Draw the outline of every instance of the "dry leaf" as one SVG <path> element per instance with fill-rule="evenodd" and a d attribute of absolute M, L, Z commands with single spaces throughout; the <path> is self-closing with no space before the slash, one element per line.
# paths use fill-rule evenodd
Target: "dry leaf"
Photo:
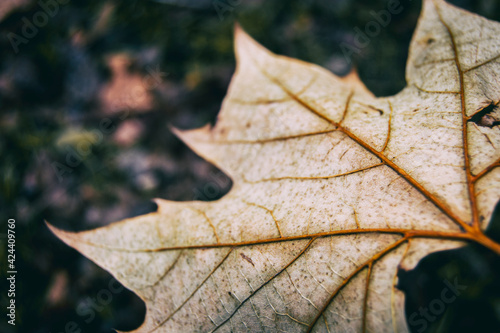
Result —
<path fill-rule="evenodd" d="M 327 331 L 360 332 L 408 331 L 404 313 L 404 294 L 396 288 L 398 268 L 411 269 L 428 253 L 460 246 L 466 241 L 475 241 L 500 254 L 500 245 L 483 235 L 500 194 L 500 127 L 489 119 L 497 117 L 500 94 L 500 25 L 437 0 L 426 0 L 411 46 L 407 69 L 407 87 L 394 97 L 375 98 L 354 74 L 342 79 L 317 66 L 272 54 L 236 27 L 235 47 L 238 65 L 215 127 L 175 133 L 197 153 L 229 174 L 234 181 L 234 188 L 224 198 L 215 202 L 173 202 L 157 199 L 158 211 L 88 232 L 72 233 L 50 228 L 64 241 L 107 270 L 146 302 L 147 312 L 144 324 L 134 332 Z"/>
<path fill-rule="evenodd" d="M 133 74 L 129 73 L 127 67 L 131 61 L 130 56 L 125 53 L 120 54 L 115 54 L 109 57 L 108 64 L 112 72 L 112 79 L 110 83 L 104 87 L 100 95 L 101 104 L 105 113 L 116 113 L 124 110 L 127 112 L 131 110 L 139 112 L 143 112 L 152 108 L 153 104 L 153 100 L 147 86 L 147 80 L 143 77 L 137 74 Z"/>

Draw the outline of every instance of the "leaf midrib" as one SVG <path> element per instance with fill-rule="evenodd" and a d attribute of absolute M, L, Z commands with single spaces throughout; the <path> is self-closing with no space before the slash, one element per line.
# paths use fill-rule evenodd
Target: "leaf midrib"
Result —
<path fill-rule="evenodd" d="M 279 87 L 290 97 L 306 109 L 320 118 L 336 126 L 337 130 L 342 132 L 370 153 L 381 160 L 386 165 L 392 169 L 422 194 L 454 222 L 460 226 L 464 230 L 469 230 L 470 226 L 466 223 L 446 206 L 442 201 L 437 198 L 405 171 L 389 159 L 389 158 L 361 139 L 345 127 L 326 116 L 317 110 L 311 105 L 292 92 L 278 79 L 272 76 L 260 66 L 256 62 L 256 65 L 264 76 L 265 76 L 272 82 Z M 348 108 L 346 105 L 346 111 Z"/>
<path fill-rule="evenodd" d="M 474 182 L 470 164 L 470 158 L 468 148 L 468 137 L 467 124 L 469 119 L 466 113 L 465 91 L 464 78 L 464 72 L 462 69 L 459 57 L 459 54 L 455 38 L 449 26 L 442 17 L 441 10 L 434 0 L 434 5 L 440 21 L 442 25 L 446 28 L 448 34 L 452 45 L 454 56 L 454 60 L 457 70 L 459 78 L 461 110 L 462 120 L 462 137 L 463 147 L 464 163 L 469 201 L 472 212 L 472 224 L 474 229 L 480 230 L 476 197 L 474 187 Z M 468 231 L 468 228 L 464 229 Z"/>

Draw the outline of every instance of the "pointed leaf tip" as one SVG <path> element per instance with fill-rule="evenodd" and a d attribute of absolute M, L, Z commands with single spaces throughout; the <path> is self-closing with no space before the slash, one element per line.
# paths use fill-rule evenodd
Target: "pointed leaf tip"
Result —
<path fill-rule="evenodd" d="M 71 247 L 75 248 L 75 244 L 74 246 L 75 240 L 73 236 L 76 234 L 72 232 L 65 231 L 54 226 L 47 221 L 45 219 L 44 221 L 49 230 L 58 238 L 66 244 Z"/>

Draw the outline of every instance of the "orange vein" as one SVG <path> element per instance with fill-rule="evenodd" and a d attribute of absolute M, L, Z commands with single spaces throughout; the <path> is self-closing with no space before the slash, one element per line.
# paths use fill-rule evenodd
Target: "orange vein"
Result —
<path fill-rule="evenodd" d="M 470 230 L 470 226 L 464 222 L 446 206 L 432 194 L 428 191 L 404 170 L 398 166 L 384 155 L 383 153 L 379 152 L 358 137 L 346 128 L 337 123 L 319 112 L 306 102 L 294 94 L 277 79 L 271 76 L 263 69 L 259 67 L 261 71 L 269 80 L 277 85 L 298 103 L 311 112 L 324 120 L 337 126 L 339 131 L 341 131 L 372 154 L 376 156 L 413 186 L 452 220 L 459 225 L 465 230 Z"/>
<path fill-rule="evenodd" d="M 333 300 L 337 295 L 350 281 L 353 278 L 362 270 L 366 267 L 382 257 L 389 252 L 404 242 L 407 241 L 407 237 L 404 237 L 389 246 L 383 250 L 377 253 L 364 263 L 353 271 L 348 277 L 344 279 L 340 285 L 333 292 L 328 300 L 323 307 L 318 313 L 309 326 L 307 333 L 311 332 L 319 318 L 323 315 L 326 310 Z"/>
<path fill-rule="evenodd" d="M 184 301 L 181 305 L 174 310 L 167 318 L 158 324 L 155 328 L 148 332 L 150 333 L 154 331 L 155 331 L 162 326 L 176 314 L 194 295 L 201 287 L 214 273 L 226 260 L 232 252 L 232 250 L 235 248 L 231 248 L 225 256 L 216 266 L 195 289 Z"/>
<path fill-rule="evenodd" d="M 460 94 L 460 92 L 450 91 L 432 91 L 422 88 L 419 86 L 415 84 L 413 84 L 418 90 L 426 93 L 435 94 Z"/>
<path fill-rule="evenodd" d="M 460 232 L 455 232 L 432 230 L 421 230 L 394 228 L 367 228 L 365 229 L 353 229 L 337 230 L 306 235 L 290 236 L 249 241 L 245 241 L 229 243 L 206 244 L 178 246 L 144 249 L 139 249 L 133 250 L 125 248 L 116 248 L 79 240 L 78 242 L 87 245 L 114 251 L 135 253 L 150 252 L 157 252 L 188 249 L 208 249 L 228 247 L 238 247 L 264 244 L 298 240 L 325 237 L 338 235 L 361 234 L 370 233 L 393 234 L 399 234 L 407 236 L 409 238 L 436 238 L 445 239 L 468 240 L 477 240 L 477 236 L 468 233 Z"/>
<path fill-rule="evenodd" d="M 270 214 L 274 221 L 280 237 L 281 239 L 283 236 L 283 235 L 281 231 L 280 226 L 278 221 L 274 215 L 273 211 L 264 206 L 254 203 L 249 202 L 242 200 L 245 204 L 257 207 L 262 209 L 266 211 Z"/>
<path fill-rule="evenodd" d="M 500 166 L 500 159 L 497 159 L 497 160 L 482 171 L 480 172 L 476 175 L 472 177 L 473 182 L 476 182 L 485 175 L 489 172 L 495 168 Z"/>
<path fill-rule="evenodd" d="M 462 69 L 458 53 L 458 50 L 454 36 L 450 28 L 443 18 L 439 8 L 436 4 L 435 4 L 440 21 L 446 29 L 451 41 L 454 53 L 456 67 L 459 75 L 460 93 L 461 102 L 462 124 L 462 137 L 464 153 L 464 159 L 468 192 L 471 205 L 473 221 L 473 226 L 476 230 L 480 230 L 477 207 L 476 198 L 474 191 L 474 183 L 471 171 L 468 147 L 468 133 L 467 129 L 468 119 L 466 112 L 466 106 L 464 86 L 464 73 Z"/>
<path fill-rule="evenodd" d="M 215 227 L 212 221 L 211 220 L 204 211 L 199 210 L 195 210 L 200 214 L 203 215 L 211 227 L 213 231 L 215 237 L 217 241 L 217 244 L 221 243 Z"/>
<path fill-rule="evenodd" d="M 390 112 L 388 122 L 388 131 L 386 139 L 384 143 L 383 147 L 380 152 L 383 153 L 386 149 L 388 145 L 390 138 L 391 128 L 391 124 L 393 112 L 393 107 L 391 102 L 389 100 L 388 103 L 390 108 Z"/>
<path fill-rule="evenodd" d="M 262 284 L 256 289 L 244 300 L 234 309 L 233 313 L 229 315 L 226 319 L 215 328 L 212 332 L 214 332 L 217 330 L 234 316 L 239 309 L 245 304 L 245 302 L 252 298 L 253 294 L 254 295 L 271 281 L 273 280 L 286 270 L 289 267 L 308 250 L 311 245 L 316 239 L 316 237 L 315 237 L 311 239 L 310 240 L 304 248 L 289 262 L 278 272 Z"/>
<path fill-rule="evenodd" d="M 223 145 L 230 144 L 262 144 L 271 142 L 282 141 L 290 139 L 301 138 L 305 137 L 318 135 L 331 133 L 337 131 L 337 129 L 331 129 L 315 132 L 305 133 L 294 135 L 279 137 L 265 139 L 255 140 L 241 140 L 219 141 L 212 141 L 209 143 L 215 144 L 219 144 Z"/>
<path fill-rule="evenodd" d="M 469 230 L 469 226 L 465 223 L 454 213 L 446 206 L 412 177 L 408 173 L 386 157 L 383 153 L 378 152 L 355 135 L 349 131 L 343 128 L 340 128 L 345 134 L 362 146 L 367 150 L 379 158 L 387 165 L 392 168 L 392 169 L 420 192 L 430 201 L 444 213 L 452 220 L 459 225 L 465 230 Z"/>
<path fill-rule="evenodd" d="M 354 170 L 339 174 L 326 176 L 313 176 L 309 177 L 287 176 L 261 179 L 256 181 L 251 181 L 245 180 L 245 182 L 250 183 L 256 183 L 270 181 L 276 181 L 289 179 L 304 180 L 311 180 L 326 179 L 335 178 L 352 174 L 364 171 L 380 166 L 385 165 L 385 163 L 379 163 L 366 167 Z"/>
<path fill-rule="evenodd" d="M 350 103 L 354 94 L 354 90 L 352 90 L 348 96 L 343 114 L 342 113 L 342 117 L 338 123 L 340 126 L 344 120 L 347 114 L 349 109 Z"/>
<path fill-rule="evenodd" d="M 476 65 L 464 71 L 464 73 L 465 73 L 478 68 L 483 66 L 500 58 L 500 55 L 498 55 L 494 57 L 485 61 L 482 63 Z"/>
<path fill-rule="evenodd" d="M 177 256 L 174 261 L 162 275 L 156 282 L 148 286 L 148 287 L 152 286 L 156 286 L 159 283 L 167 276 L 177 263 L 179 259 L 183 253 L 182 249 Z"/>
<path fill-rule="evenodd" d="M 365 286 L 365 295 L 363 303 L 363 311 L 362 328 L 362 332 L 366 332 L 366 325 L 367 309 L 368 297 L 369 285 L 372 271 L 373 263 L 374 262 L 370 262 L 368 265 L 368 269 Z"/>

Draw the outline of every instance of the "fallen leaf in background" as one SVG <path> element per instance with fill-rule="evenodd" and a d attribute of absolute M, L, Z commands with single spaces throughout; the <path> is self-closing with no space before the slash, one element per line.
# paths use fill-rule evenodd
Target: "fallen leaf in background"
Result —
<path fill-rule="evenodd" d="M 31 0 L 3 0 L 0 4 L 0 22 L 4 18 L 12 11 L 16 9 L 21 8 L 29 4 Z"/>
<path fill-rule="evenodd" d="M 103 88 L 100 98 L 103 110 L 107 113 L 111 114 L 124 111 L 128 112 L 130 111 L 143 112 L 151 109 L 153 105 L 153 101 L 148 90 L 147 80 L 140 75 L 128 72 L 128 66 L 131 61 L 127 54 L 116 54 L 109 57 L 108 64 L 112 72 L 112 79 L 110 83 Z"/>

